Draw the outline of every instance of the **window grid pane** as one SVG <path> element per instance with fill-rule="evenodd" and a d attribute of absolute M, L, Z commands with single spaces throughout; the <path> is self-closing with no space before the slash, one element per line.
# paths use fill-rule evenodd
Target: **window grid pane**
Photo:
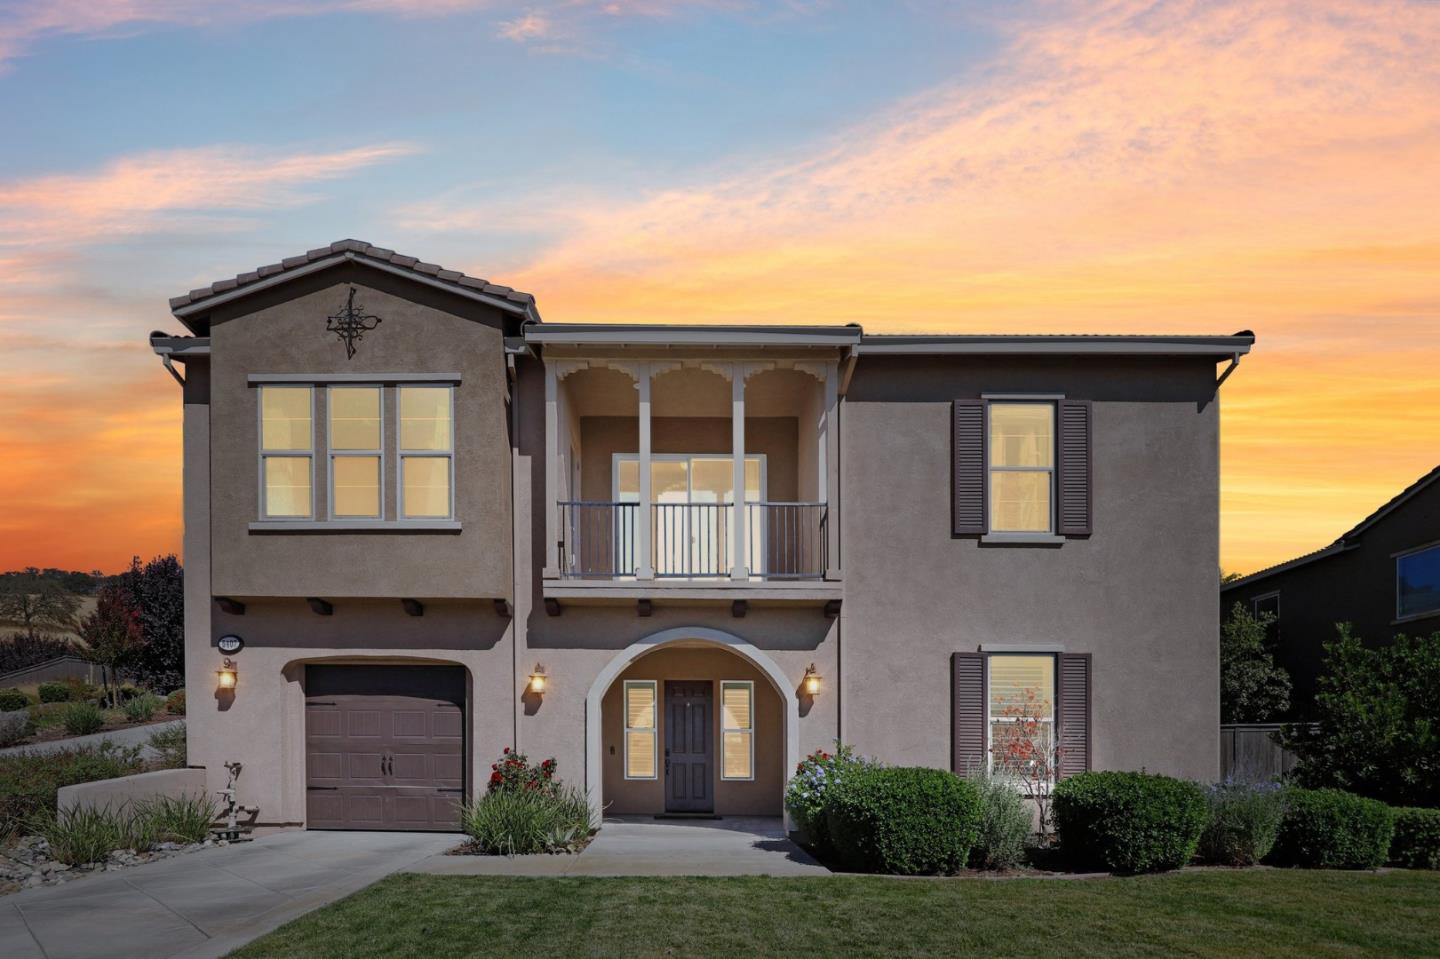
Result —
<path fill-rule="evenodd" d="M 723 735 L 723 769 L 722 778 L 729 780 L 752 778 L 753 773 L 751 757 L 752 731 L 726 730 Z"/>
<path fill-rule="evenodd" d="M 287 387 L 265 386 L 260 388 L 261 414 L 261 448 L 267 451 L 309 451 L 312 447 L 311 412 L 312 404 L 310 387 Z"/>
<path fill-rule="evenodd" d="M 1397 612 L 1400 617 L 1413 616 L 1440 610 L 1440 545 L 1421 551 L 1397 558 Z"/>
<path fill-rule="evenodd" d="M 452 422 L 451 391 L 448 387 L 401 387 L 399 391 L 399 446 L 404 451 L 447 451 L 451 449 Z"/>
<path fill-rule="evenodd" d="M 991 474 L 990 497 L 990 529 L 995 532 L 1048 532 L 1051 528 L 1051 475 L 1049 471 L 1024 471 L 994 470 Z"/>
<path fill-rule="evenodd" d="M 446 456 L 402 456 L 401 461 L 403 518 L 444 518 L 450 516 L 450 458 Z"/>
<path fill-rule="evenodd" d="M 381 392 L 379 387 L 332 387 L 329 392 L 329 445 L 331 450 L 377 451 L 381 450 Z"/>
<path fill-rule="evenodd" d="M 753 777 L 753 684 L 746 682 L 721 682 L 722 755 L 721 759 L 722 779 L 749 779 Z"/>
<path fill-rule="evenodd" d="M 623 688 L 625 731 L 625 778 L 630 779 L 657 779 L 656 734 L 656 710 L 657 684 L 652 681 L 627 681 Z"/>
<path fill-rule="evenodd" d="M 307 455 L 295 456 L 267 456 L 263 458 L 264 476 L 264 516 L 268 518 L 297 518 L 310 517 L 312 508 L 311 489 L 311 457 Z"/>
<path fill-rule="evenodd" d="M 1054 405 L 1050 403 L 1017 403 L 991 402 L 990 407 L 990 464 L 995 467 L 1033 467 L 1048 468 L 1054 465 Z"/>
<path fill-rule="evenodd" d="M 347 455 L 332 458 L 333 484 L 333 501 L 331 509 L 334 516 L 350 518 L 378 518 L 380 514 L 380 458 L 375 456 L 357 456 Z"/>

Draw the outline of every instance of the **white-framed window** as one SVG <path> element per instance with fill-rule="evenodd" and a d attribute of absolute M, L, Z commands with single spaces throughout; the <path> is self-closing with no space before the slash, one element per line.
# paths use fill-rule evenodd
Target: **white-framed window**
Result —
<path fill-rule="evenodd" d="M 1050 533 L 1054 531 L 1055 471 L 1055 403 L 1046 401 L 994 400 L 988 403 L 988 528 L 991 533 Z"/>
<path fill-rule="evenodd" d="M 987 656 L 987 747 L 992 774 L 1002 778 L 1032 778 L 1041 761 L 1053 767 L 1055 734 L 1056 658 L 1055 654 L 995 653 Z"/>
<path fill-rule="evenodd" d="M 311 386 L 267 386 L 259 387 L 259 433 L 260 515 L 262 519 L 309 519 L 313 517 L 314 453 L 314 392 Z"/>
<path fill-rule="evenodd" d="M 397 390 L 398 427 L 399 513 L 400 519 L 449 519 L 454 515 L 453 478 L 454 443 L 453 388 L 447 385 L 402 385 Z"/>
<path fill-rule="evenodd" d="M 657 780 L 657 713 L 657 682 L 653 680 L 626 680 L 623 686 L 624 728 L 624 778 L 628 780 Z"/>
<path fill-rule="evenodd" d="M 329 515 L 336 519 L 381 519 L 383 515 L 383 391 L 380 385 L 336 385 L 327 390 L 329 469 Z"/>
<path fill-rule="evenodd" d="M 750 681 L 728 681 L 721 681 L 721 779 L 726 780 L 754 780 L 754 684 Z"/>
<path fill-rule="evenodd" d="M 1397 619 L 1411 618 L 1440 613 L 1440 544 L 1434 544 L 1401 554 L 1396 557 L 1396 601 Z"/>
<path fill-rule="evenodd" d="M 664 453 L 651 456 L 651 546 L 653 566 L 659 576 L 728 574 L 730 561 L 728 519 L 725 510 L 717 507 L 734 503 L 732 456 L 725 454 Z M 639 503 L 639 454 L 618 452 L 612 458 L 612 490 L 615 503 Z M 760 511 L 746 509 L 748 569 L 757 576 L 764 571 L 766 551 L 766 526 Z M 764 502 L 767 485 L 767 458 L 765 454 L 745 455 L 745 503 Z M 634 549 L 633 530 L 622 534 L 621 553 L 633 569 Z"/>

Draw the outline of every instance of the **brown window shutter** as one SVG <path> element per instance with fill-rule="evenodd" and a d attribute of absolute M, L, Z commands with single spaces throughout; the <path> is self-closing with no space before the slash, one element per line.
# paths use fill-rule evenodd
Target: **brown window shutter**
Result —
<path fill-rule="evenodd" d="M 986 493 L 986 401 L 982 399 L 958 399 L 954 401 L 952 440 L 952 526 L 954 535 L 980 535 L 985 533 Z"/>
<path fill-rule="evenodd" d="M 988 768 L 986 749 L 986 678 L 985 657 L 979 653 L 956 652 L 952 656 L 952 771 L 960 775 Z"/>
<path fill-rule="evenodd" d="M 1058 698 L 1057 707 L 1061 752 L 1059 767 L 1060 779 L 1090 770 L 1091 712 L 1091 654 L 1062 654 L 1059 658 Z"/>
<path fill-rule="evenodd" d="M 1058 418 L 1058 534 L 1071 536 L 1086 536 L 1092 533 L 1092 405 L 1090 401 L 1064 400 L 1059 403 Z"/>

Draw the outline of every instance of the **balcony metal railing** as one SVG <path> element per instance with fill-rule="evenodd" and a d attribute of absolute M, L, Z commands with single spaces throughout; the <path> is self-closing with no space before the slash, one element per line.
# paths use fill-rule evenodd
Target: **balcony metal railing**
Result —
<path fill-rule="evenodd" d="M 754 502 L 744 504 L 749 576 L 768 580 L 824 578 L 828 552 L 828 511 L 826 503 L 800 502 Z M 656 578 L 721 579 L 731 576 L 733 552 L 730 526 L 733 503 L 655 503 L 650 505 L 651 567 Z M 612 579 L 633 578 L 639 574 L 637 524 L 641 504 L 630 502 L 574 501 L 559 503 L 561 523 L 560 553 L 562 578 Z"/>
<path fill-rule="evenodd" d="M 561 517 L 561 575 L 566 578 L 610 579 L 635 576 L 637 572 L 636 522 L 640 504 L 598 501 L 559 502 Z"/>
<path fill-rule="evenodd" d="M 825 503 L 801 502 L 761 502 L 747 504 L 747 539 L 750 545 L 752 574 L 767 579 L 823 579 L 827 563 L 828 531 L 828 509 Z"/>

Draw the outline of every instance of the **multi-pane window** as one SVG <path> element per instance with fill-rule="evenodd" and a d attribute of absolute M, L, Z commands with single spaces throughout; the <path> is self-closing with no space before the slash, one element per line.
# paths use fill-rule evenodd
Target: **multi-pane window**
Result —
<path fill-rule="evenodd" d="M 1273 592 L 1256 597 L 1251 600 L 1251 606 L 1252 614 L 1258 618 L 1268 618 L 1266 629 L 1266 641 L 1272 648 L 1279 641 L 1280 633 L 1280 592 Z"/>
<path fill-rule="evenodd" d="M 1047 533 L 1053 530 L 1053 502 L 1055 459 L 1055 405 L 1048 402 L 996 402 L 989 403 L 989 498 L 989 530 L 994 533 Z"/>
<path fill-rule="evenodd" d="M 330 514 L 336 518 L 382 518 L 382 395 L 380 386 L 333 386 L 328 391 L 330 468 Z"/>
<path fill-rule="evenodd" d="M 261 515 L 266 518 L 310 518 L 313 513 L 312 481 L 313 477 L 313 392 L 310 386 L 265 386 L 260 388 Z"/>
<path fill-rule="evenodd" d="M 625 728 L 624 733 L 624 751 L 625 779 L 657 779 L 657 683 L 653 680 L 626 680 L 623 687 Z"/>
<path fill-rule="evenodd" d="M 1435 545 L 1399 556 L 1396 560 L 1397 580 L 1397 618 L 1419 616 L 1440 611 L 1440 545 Z"/>
<path fill-rule="evenodd" d="M 1054 764 L 1055 694 L 1055 656 L 1047 654 L 994 654 L 987 659 L 988 682 L 987 727 L 992 770 L 1000 777 L 1033 781 L 1038 773 L 1043 776 Z"/>
<path fill-rule="evenodd" d="M 722 755 L 721 760 L 722 780 L 749 780 L 754 778 L 754 684 L 749 681 L 721 681 L 721 734 Z"/>
<path fill-rule="evenodd" d="M 402 519 L 422 519 L 449 518 L 453 513 L 453 454 L 454 450 L 452 392 L 449 386 L 401 386 L 398 391 L 399 424 L 398 443 L 400 463 L 400 515 Z"/>

